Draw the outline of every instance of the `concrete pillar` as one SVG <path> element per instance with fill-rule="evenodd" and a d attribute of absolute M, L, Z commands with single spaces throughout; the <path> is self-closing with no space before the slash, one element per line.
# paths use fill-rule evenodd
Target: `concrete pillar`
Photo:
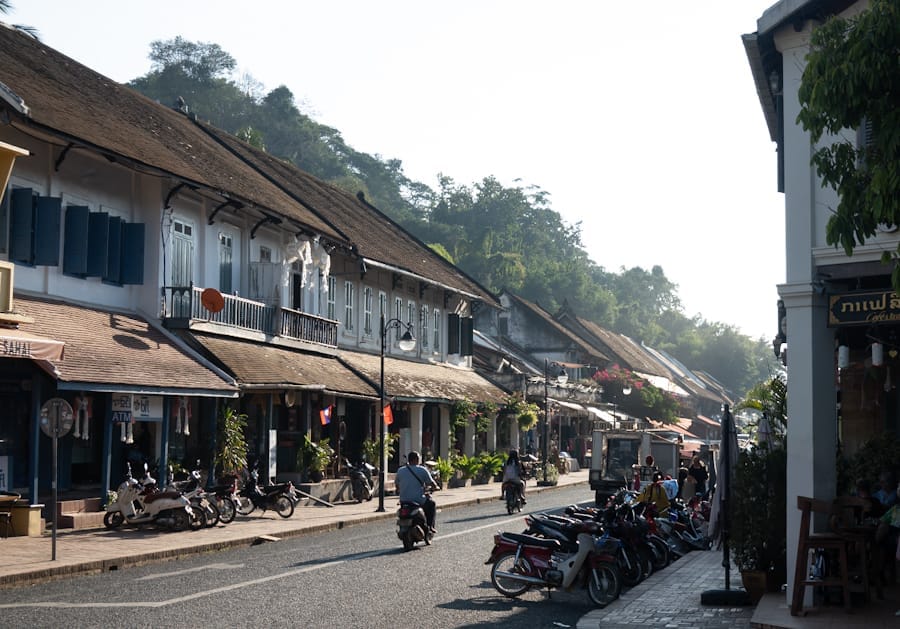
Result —
<path fill-rule="evenodd" d="M 410 433 L 411 443 L 412 449 L 422 452 L 422 437 L 423 415 L 424 403 L 420 402 L 409 402 Z"/>
<path fill-rule="evenodd" d="M 448 459 L 450 450 L 449 451 L 450 411 L 450 407 L 447 405 L 441 405 L 439 408 L 439 433 L 437 436 L 439 444 L 439 456 L 443 459 Z"/>
<path fill-rule="evenodd" d="M 509 425 L 509 437 L 510 447 L 513 449 L 520 450 L 521 452 L 520 445 L 521 431 L 519 430 L 519 426 L 517 418 L 513 418 Z"/>
<path fill-rule="evenodd" d="M 469 418 L 466 422 L 465 431 L 465 435 L 464 454 L 471 456 L 475 454 L 475 431 L 474 424 Z"/>
<path fill-rule="evenodd" d="M 491 419 L 486 435 L 486 449 L 490 452 L 495 452 L 497 448 L 497 428 L 498 416 L 495 414 Z"/>

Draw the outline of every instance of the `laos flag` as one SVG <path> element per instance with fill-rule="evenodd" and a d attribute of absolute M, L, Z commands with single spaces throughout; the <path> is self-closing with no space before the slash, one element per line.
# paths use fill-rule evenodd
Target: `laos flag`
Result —
<path fill-rule="evenodd" d="M 326 425 L 330 423 L 333 406 L 330 405 L 324 409 L 320 410 L 320 420 L 322 425 Z"/>

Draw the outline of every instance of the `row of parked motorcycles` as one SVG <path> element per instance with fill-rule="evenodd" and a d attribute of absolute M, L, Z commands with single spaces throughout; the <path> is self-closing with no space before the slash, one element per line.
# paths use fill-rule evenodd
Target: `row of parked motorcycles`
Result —
<path fill-rule="evenodd" d="M 618 598 L 623 587 L 632 587 L 690 551 L 707 549 L 711 546 L 707 535 L 708 503 L 696 497 L 686 503 L 680 500 L 673 501 L 665 513 L 657 513 L 654 504 L 636 502 L 637 493 L 623 489 L 612 496 L 603 508 L 570 505 L 562 514 L 538 513 L 525 516 L 526 528 L 522 533 L 498 532 L 494 538 L 494 546 L 486 563 L 491 566 L 491 581 L 497 592 L 512 598 L 520 596 L 532 588 L 563 589 L 586 589 L 593 604 L 602 608 Z"/>

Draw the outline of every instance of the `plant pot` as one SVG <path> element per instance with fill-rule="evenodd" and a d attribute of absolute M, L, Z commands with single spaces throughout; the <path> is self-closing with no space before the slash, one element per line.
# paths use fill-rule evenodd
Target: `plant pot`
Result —
<path fill-rule="evenodd" d="M 555 486 L 558 484 L 558 480 L 541 480 L 536 482 L 537 486 Z"/>
<path fill-rule="evenodd" d="M 752 604 L 757 604 L 767 590 L 767 572 L 759 570 L 745 570 L 741 572 L 742 585 L 747 592 Z"/>
<path fill-rule="evenodd" d="M 454 475 L 449 479 L 448 484 L 448 488 L 452 488 L 465 487 L 470 486 L 471 480 L 470 478 L 462 478 L 464 477 Z"/>
<path fill-rule="evenodd" d="M 318 483 L 322 481 L 324 477 L 324 473 L 319 470 L 309 470 L 308 475 L 309 481 L 313 483 Z"/>

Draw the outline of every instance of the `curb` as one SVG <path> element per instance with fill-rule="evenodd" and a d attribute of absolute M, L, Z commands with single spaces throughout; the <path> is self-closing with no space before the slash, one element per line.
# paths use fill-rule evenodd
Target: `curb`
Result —
<path fill-rule="evenodd" d="M 200 543 L 193 545 L 113 558 L 45 568 L 9 575 L 0 575 L 0 589 L 37 584 L 57 579 L 81 575 L 95 574 L 168 561 L 173 559 L 256 545 L 263 542 L 300 537 L 307 534 L 343 529 L 353 526 L 382 520 L 395 518 L 396 515 L 392 509 L 383 513 L 377 512 L 371 514 L 339 519 L 329 522 L 306 526 L 271 534 L 257 533 L 211 543 Z M 443 506 L 438 505 L 438 511 L 477 504 L 498 502 L 502 499 L 496 495 L 489 498 L 485 497 L 464 498 Z M 561 488 L 577 487 L 588 484 L 586 480 L 561 485 L 542 487 L 535 487 L 530 490 L 540 492 Z"/>

